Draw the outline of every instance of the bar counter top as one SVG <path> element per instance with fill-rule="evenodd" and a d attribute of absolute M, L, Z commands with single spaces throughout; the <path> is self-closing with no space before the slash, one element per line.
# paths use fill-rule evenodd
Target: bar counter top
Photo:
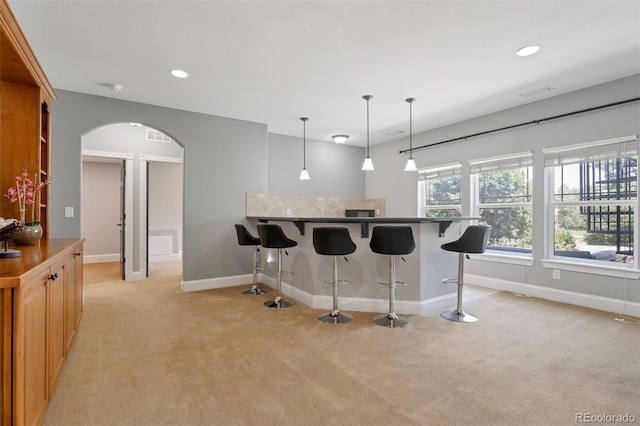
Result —
<path fill-rule="evenodd" d="M 406 224 L 429 223 L 437 223 L 439 226 L 439 235 L 443 236 L 447 228 L 454 222 L 459 222 L 465 220 L 477 220 L 481 218 L 477 217 L 466 216 L 444 217 L 433 218 L 425 217 L 294 217 L 290 216 L 280 217 L 247 216 L 247 219 L 252 219 L 264 223 L 272 221 L 291 222 L 297 227 L 301 235 L 305 235 L 305 223 L 357 223 L 361 224 L 361 238 L 369 238 L 369 224 Z"/>

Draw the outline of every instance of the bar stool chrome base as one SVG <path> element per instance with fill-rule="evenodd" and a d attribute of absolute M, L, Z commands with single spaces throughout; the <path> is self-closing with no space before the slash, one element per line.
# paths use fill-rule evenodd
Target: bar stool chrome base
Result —
<path fill-rule="evenodd" d="M 455 309 L 450 311 L 443 311 L 440 315 L 444 318 L 448 320 L 456 322 L 471 323 L 478 321 L 478 317 L 468 314 L 461 310 L 461 312 Z"/>
<path fill-rule="evenodd" d="M 318 316 L 318 320 L 326 323 L 333 324 L 344 324 L 349 322 L 353 320 L 353 316 L 347 313 L 336 311 L 331 311 Z"/>
<path fill-rule="evenodd" d="M 381 314 L 373 318 L 374 323 L 378 325 L 387 327 L 392 328 L 396 328 L 407 327 L 409 324 L 409 322 L 399 317 L 394 313 L 390 314 Z"/>
<path fill-rule="evenodd" d="M 251 295 L 262 295 L 267 293 L 268 291 L 264 289 L 260 288 L 256 285 L 254 285 L 249 289 L 242 292 L 242 294 Z"/>
<path fill-rule="evenodd" d="M 264 302 L 264 306 L 269 307 L 267 308 L 279 309 L 288 308 L 294 305 L 294 302 L 284 299 L 280 297 L 276 297 L 275 299 Z"/>

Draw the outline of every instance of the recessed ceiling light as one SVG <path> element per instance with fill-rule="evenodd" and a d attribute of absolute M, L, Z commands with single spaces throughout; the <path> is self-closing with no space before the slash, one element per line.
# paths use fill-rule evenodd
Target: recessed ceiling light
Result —
<path fill-rule="evenodd" d="M 514 53 L 518 56 L 519 56 L 523 57 L 532 55 L 538 52 L 540 48 L 540 46 L 536 45 L 530 45 L 521 48 Z"/>
<path fill-rule="evenodd" d="M 171 75 L 177 78 L 187 78 L 189 74 L 186 71 L 178 69 L 173 69 L 169 71 Z"/>
<path fill-rule="evenodd" d="M 134 127 L 141 127 L 142 125 L 141 123 L 131 122 L 129 124 Z"/>

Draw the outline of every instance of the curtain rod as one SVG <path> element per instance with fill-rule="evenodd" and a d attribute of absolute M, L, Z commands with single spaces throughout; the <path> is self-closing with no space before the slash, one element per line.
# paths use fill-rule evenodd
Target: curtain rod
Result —
<path fill-rule="evenodd" d="M 410 149 L 400 150 L 399 153 L 401 154 L 439 145 L 447 143 L 484 135 L 497 132 L 534 124 L 539 124 L 548 121 L 567 117 L 588 112 L 620 105 L 640 101 L 640 97 L 639 97 L 629 99 L 608 104 L 562 114 L 522 123 L 494 129 L 455 138 L 420 146 Z"/>

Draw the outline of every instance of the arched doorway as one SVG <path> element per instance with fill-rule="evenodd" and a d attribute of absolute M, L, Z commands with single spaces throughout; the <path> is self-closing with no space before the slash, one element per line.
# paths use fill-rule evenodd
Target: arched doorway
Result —
<path fill-rule="evenodd" d="M 149 260 L 180 259 L 182 246 L 182 211 L 183 147 L 161 130 L 134 123 L 113 123 L 95 129 L 82 136 L 82 208 L 81 223 L 82 235 L 86 238 L 85 249 L 85 263 L 120 262 L 121 277 L 127 281 L 137 281 L 145 279 L 149 272 Z M 164 196 L 169 193 L 159 188 L 170 187 L 172 192 L 171 202 Z"/>

